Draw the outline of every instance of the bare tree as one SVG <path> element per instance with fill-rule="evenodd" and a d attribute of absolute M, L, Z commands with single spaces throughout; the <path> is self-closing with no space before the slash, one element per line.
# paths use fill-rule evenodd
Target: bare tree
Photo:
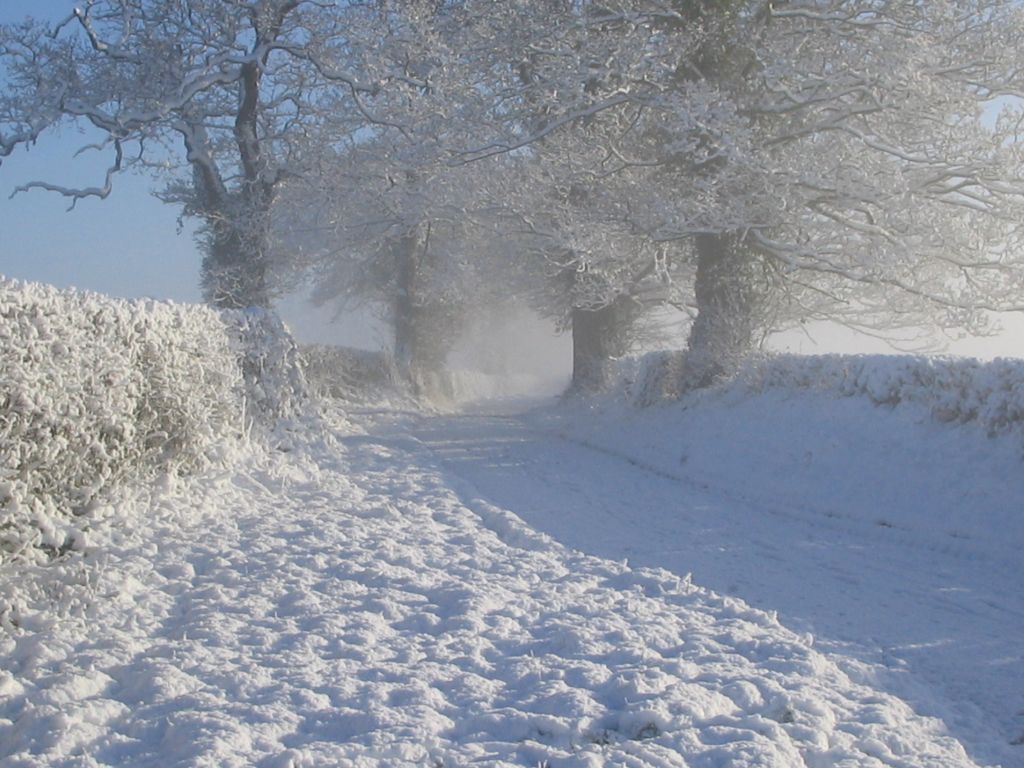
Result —
<path fill-rule="evenodd" d="M 53 27 L 32 22 L 0 28 L 0 61 L 8 85 L 0 99 L 0 159 L 19 146 L 34 144 L 49 129 L 65 121 L 88 124 L 100 137 L 87 148 L 109 151 L 112 159 L 102 186 L 75 188 L 34 180 L 19 189 L 45 189 L 68 197 L 72 204 L 85 197 L 107 197 L 116 174 L 133 169 L 152 172 L 166 182 L 161 198 L 181 205 L 184 214 L 200 219 L 205 253 L 202 282 L 208 300 L 220 307 L 268 306 L 271 296 L 268 273 L 269 213 L 281 181 L 304 172 L 308 138 L 328 121 L 336 141 L 372 120 L 367 102 L 377 88 L 355 73 L 364 51 L 349 44 L 347 29 L 360 21 L 359 3 L 341 5 L 308 0 L 88 0 Z"/>

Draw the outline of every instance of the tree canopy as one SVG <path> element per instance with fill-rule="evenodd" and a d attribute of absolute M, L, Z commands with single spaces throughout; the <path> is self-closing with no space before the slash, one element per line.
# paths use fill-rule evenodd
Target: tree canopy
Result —
<path fill-rule="evenodd" d="M 12 87 L 0 99 L 0 156 L 33 141 L 62 119 L 85 120 L 101 132 L 113 163 L 104 185 L 85 190 L 30 183 L 72 197 L 105 196 L 115 173 L 135 167 L 168 175 L 163 195 L 205 223 L 207 296 L 222 306 L 269 302 L 273 271 L 312 274 L 323 297 L 372 295 L 392 307 L 396 324 L 404 310 L 459 306 L 482 296 L 520 295 L 567 327 L 594 322 L 595 356 L 619 354 L 629 327 L 651 304 L 670 303 L 692 313 L 687 387 L 728 372 L 765 330 L 822 316 L 873 329 L 930 323 L 983 332 L 991 310 L 1024 310 L 1022 117 L 1021 7 L 1011 0 L 788 0 L 615 0 L 322 2 L 318 0 L 91 0 L 54 28 L 30 23 L 0 31 L 0 57 Z"/>

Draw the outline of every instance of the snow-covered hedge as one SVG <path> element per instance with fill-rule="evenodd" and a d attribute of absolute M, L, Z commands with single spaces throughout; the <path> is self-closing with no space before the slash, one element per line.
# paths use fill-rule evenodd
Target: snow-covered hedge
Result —
<path fill-rule="evenodd" d="M 1024 426 L 1024 359 L 1002 359 L 986 362 L 965 358 L 888 355 L 766 355 L 750 359 L 734 380 L 725 386 L 740 387 L 755 391 L 775 388 L 829 391 L 841 396 L 863 396 L 880 405 L 894 405 L 905 402 L 916 403 L 928 408 L 936 419 L 946 422 L 976 423 L 992 435 Z M 669 385 L 667 395 L 665 382 L 677 378 L 681 357 L 677 352 L 657 352 L 623 362 L 620 371 L 620 391 L 624 389 L 634 401 L 642 405 L 674 395 Z"/>
<path fill-rule="evenodd" d="M 252 309 L 244 311 L 214 312 L 222 323 L 240 367 L 243 379 L 242 405 L 245 421 L 270 427 L 281 419 L 291 418 L 306 412 L 311 393 L 304 374 L 300 349 L 281 319 L 275 313 L 263 310 Z M 194 308 L 213 312 L 203 307 Z"/>
<path fill-rule="evenodd" d="M 125 481 L 163 473 L 184 474 L 223 459 L 233 444 L 252 430 L 296 411 L 304 395 L 295 346 L 277 317 L 262 312 L 220 313 L 202 306 L 149 301 L 128 301 L 0 278 L 0 559 L 49 556 L 81 545 L 88 514 L 103 492 Z"/>
<path fill-rule="evenodd" d="M 1002 359 L 986 362 L 968 358 L 870 355 L 856 356 L 802 356 L 786 355 L 769 357 L 748 366 L 741 374 L 742 381 L 755 388 L 807 388 L 832 391 L 844 396 L 863 396 L 880 405 L 894 405 L 904 402 L 923 404 L 939 421 L 977 424 L 991 434 L 997 434 L 1024 425 L 1024 359 Z"/>
<path fill-rule="evenodd" d="M 365 402 L 387 398 L 388 394 L 397 392 L 397 377 L 393 363 L 388 356 L 380 352 L 346 347 L 322 345 L 304 345 L 301 349 L 300 361 L 311 391 L 317 396 L 350 402 Z"/>

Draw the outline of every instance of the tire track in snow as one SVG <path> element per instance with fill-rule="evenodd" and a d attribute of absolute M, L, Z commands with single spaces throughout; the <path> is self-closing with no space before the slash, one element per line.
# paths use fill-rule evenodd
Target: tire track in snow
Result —
<path fill-rule="evenodd" d="M 824 647 L 862 660 L 875 669 L 856 672 L 877 679 L 932 714 L 943 717 L 984 759 L 1009 765 L 1022 757 L 1017 748 L 1006 749 L 1023 724 L 1020 714 L 1006 711 L 1006 682 L 998 664 L 1021 669 L 1021 657 L 1008 639 L 1024 633 L 1024 605 L 1011 599 L 1020 574 L 1015 565 L 977 555 L 962 543 L 876 523 L 805 506 L 764 503 L 747 493 L 706 484 L 666 470 L 618 450 L 510 416 L 473 414 L 405 422 L 384 432 L 407 429 L 435 452 L 439 463 L 474 487 L 479 495 L 520 515 L 527 523 L 567 545 L 594 554 L 696 575 L 696 581 L 765 609 L 778 609 L 786 623 L 824 638 Z M 878 665 L 889 668 L 880 679 Z"/>

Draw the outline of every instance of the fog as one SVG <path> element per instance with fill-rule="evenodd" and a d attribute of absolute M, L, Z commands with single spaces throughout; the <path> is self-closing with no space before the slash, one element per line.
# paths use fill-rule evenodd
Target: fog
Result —
<path fill-rule="evenodd" d="M 472 314 L 448 359 L 449 366 L 454 372 L 463 371 L 483 374 L 483 378 L 477 377 L 481 391 L 474 393 L 478 396 L 554 395 L 564 391 L 570 381 L 572 370 L 572 347 L 570 334 L 557 332 L 554 324 L 521 305 L 505 304 L 499 306 L 478 309 Z"/>
<path fill-rule="evenodd" d="M 565 390 L 571 377 L 572 351 L 570 334 L 558 332 L 554 323 L 516 303 L 505 303 L 473 310 L 463 324 L 463 329 L 446 361 L 459 399 L 472 400 L 491 397 L 554 396 Z M 381 319 L 381 313 L 370 307 L 339 312 L 335 307 L 317 306 L 298 293 L 279 301 L 278 311 L 300 344 L 321 344 L 390 352 L 392 344 L 388 324 Z"/>

